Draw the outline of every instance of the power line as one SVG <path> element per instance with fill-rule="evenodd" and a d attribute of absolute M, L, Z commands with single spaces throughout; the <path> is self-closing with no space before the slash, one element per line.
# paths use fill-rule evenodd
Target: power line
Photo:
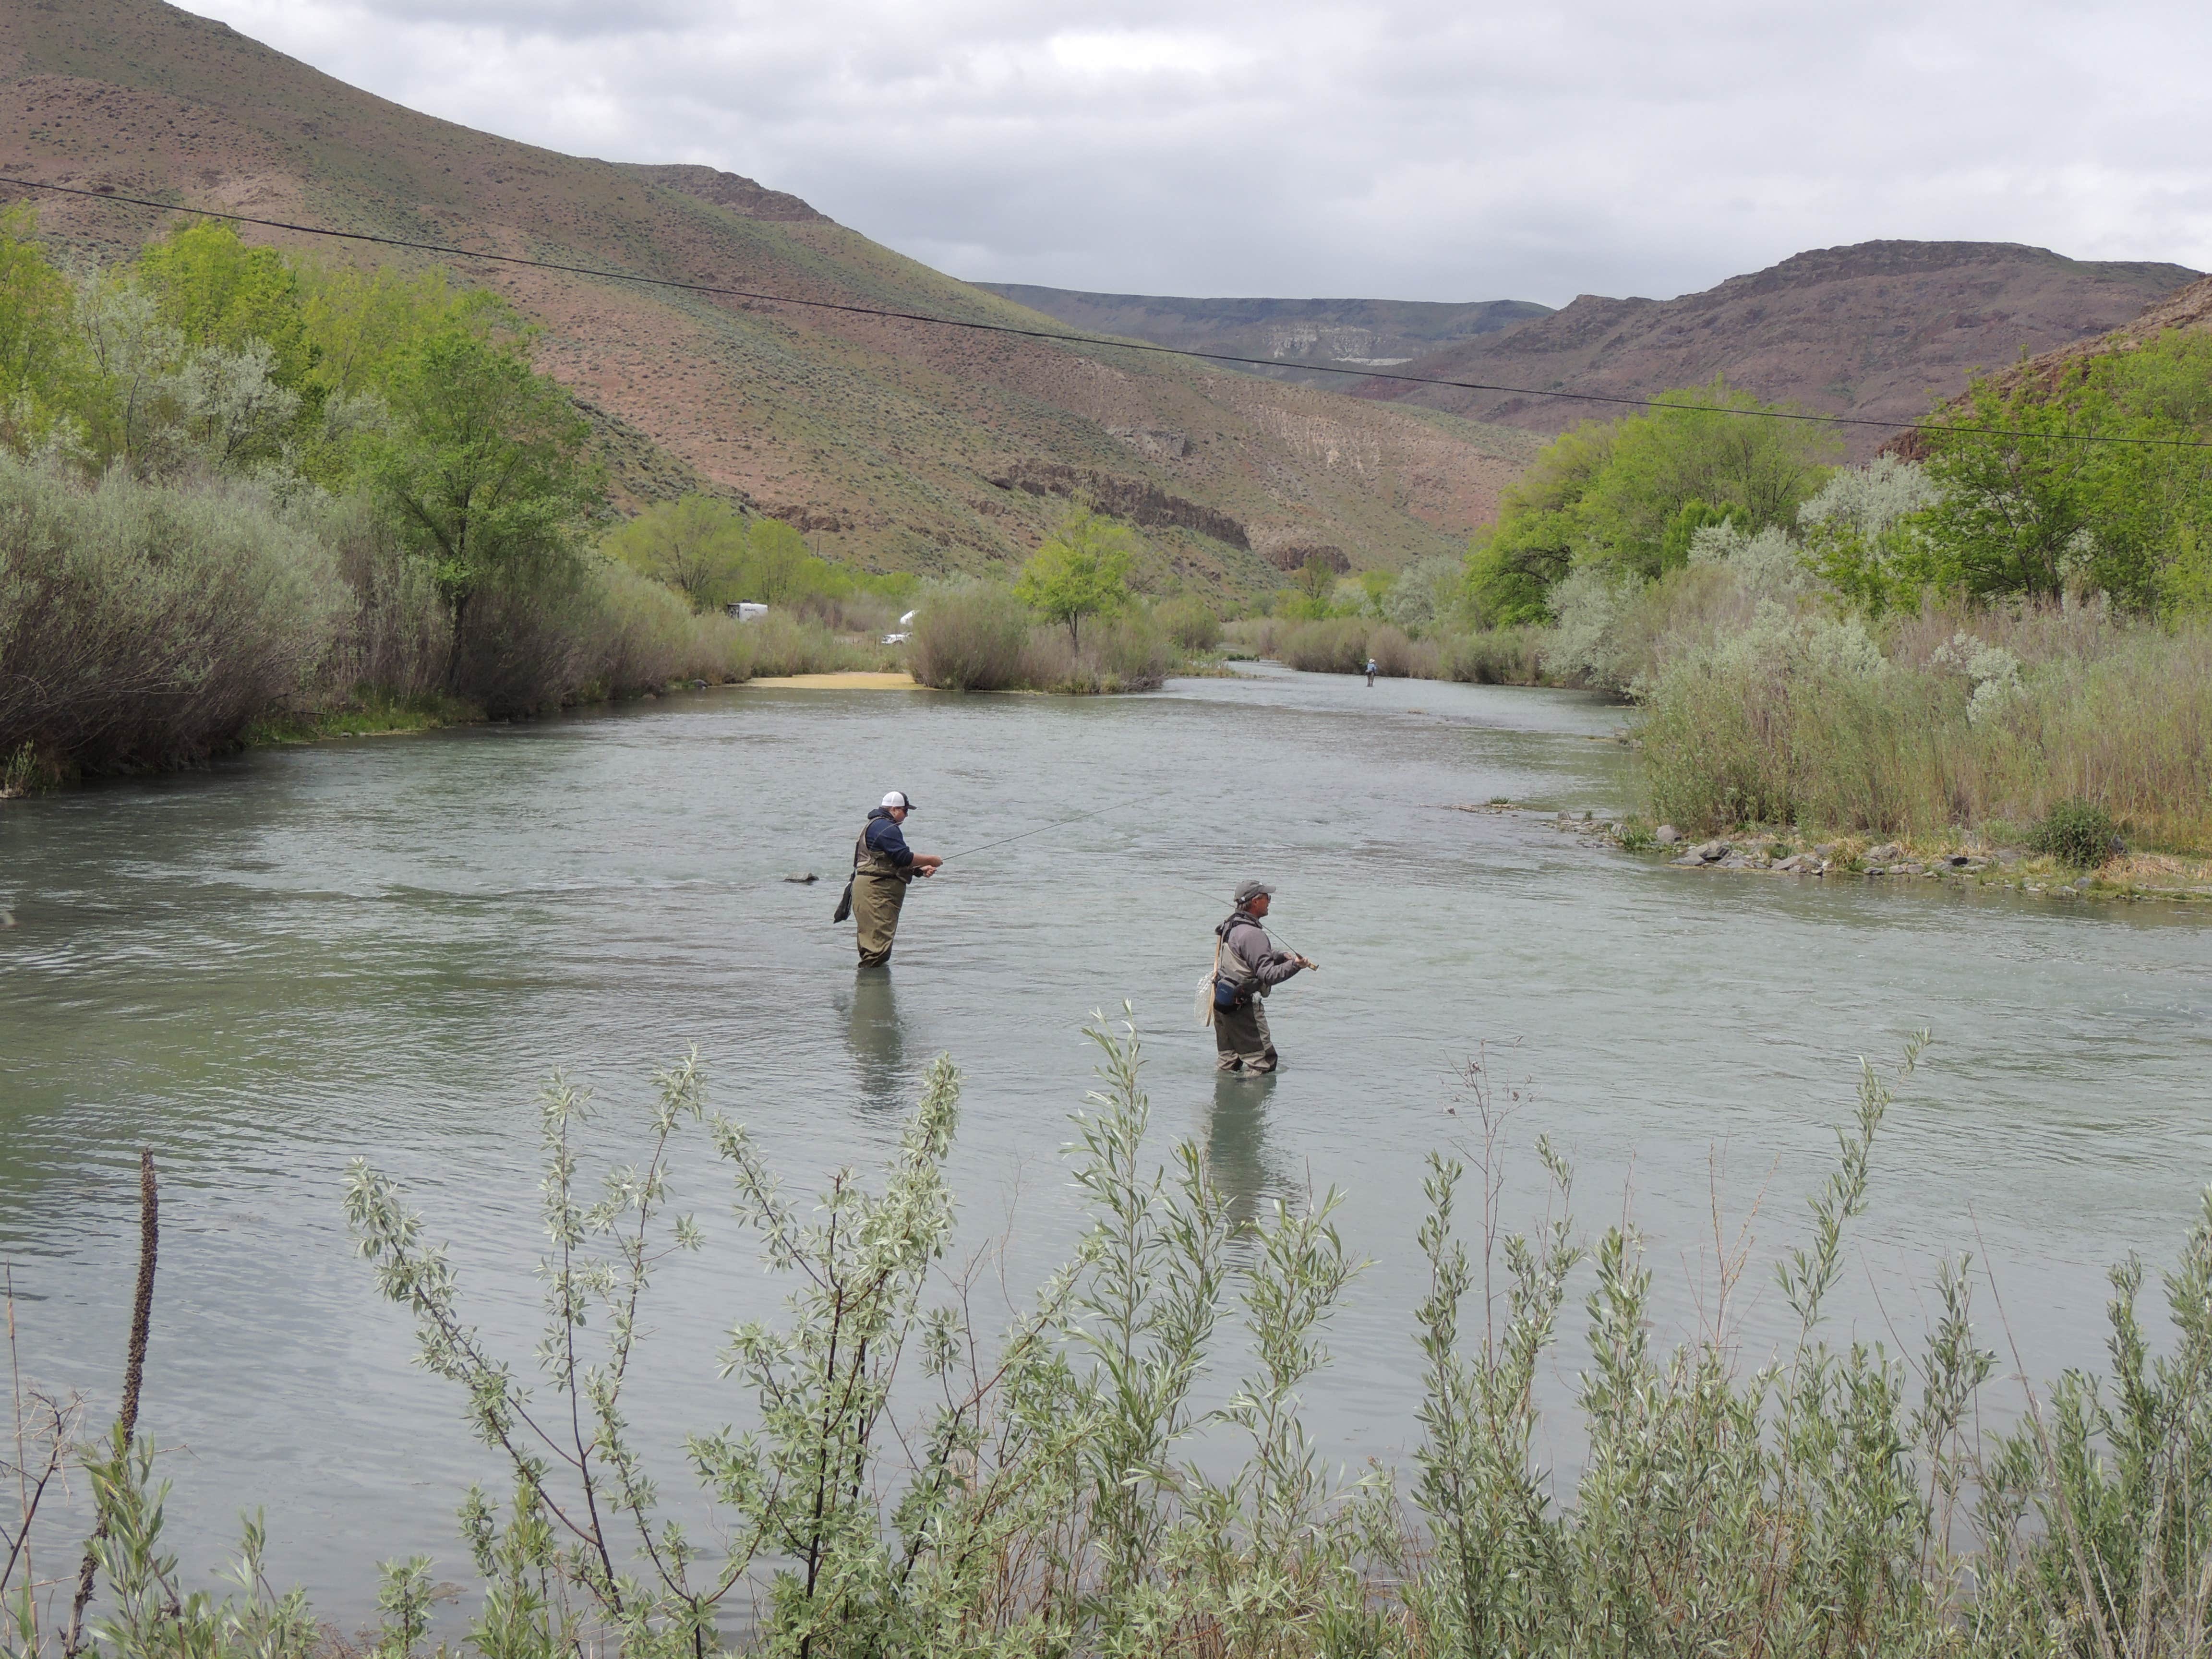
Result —
<path fill-rule="evenodd" d="M 1281 368 L 1279 361 L 1146 342 L 1077 334 L 775 294 L 465 248 L 374 234 L 288 222 L 128 196 L 106 189 L 88 189 L 15 178 L 4 183 L 102 203 L 126 204 L 311 235 L 680 291 L 1084 346 L 1133 351 L 1259 368 Z M 1697 408 L 1658 399 L 1508 386 L 1310 363 L 1298 366 L 1313 371 L 1419 386 L 1656 410 Z M 2070 432 L 2045 433 L 1978 427 L 1948 427 L 1942 430 L 1957 434 L 2183 448 L 2212 448 L 2207 441 Z M 1894 431 L 1915 430 L 1924 422 L 1767 409 L 1725 409 L 1711 412 L 1742 416 Z"/>

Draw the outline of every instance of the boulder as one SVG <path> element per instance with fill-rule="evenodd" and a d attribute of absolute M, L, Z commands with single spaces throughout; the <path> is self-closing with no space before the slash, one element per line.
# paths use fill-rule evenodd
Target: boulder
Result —
<path fill-rule="evenodd" d="M 1870 866 L 1878 864 L 1886 865 L 1899 860 L 1902 857 L 1902 849 L 1900 845 L 1893 842 L 1881 844 L 1869 850 L 1864 856 L 1865 862 Z"/>
<path fill-rule="evenodd" d="M 1656 831 L 1654 839 L 1658 845 L 1667 847 L 1675 846 L 1685 838 L 1674 824 L 1661 824 Z"/>
<path fill-rule="evenodd" d="M 1725 840 L 1716 839 L 1704 842 L 1694 849 L 1697 858 L 1706 863 L 1716 863 L 1725 858 L 1732 849 L 1729 843 Z"/>

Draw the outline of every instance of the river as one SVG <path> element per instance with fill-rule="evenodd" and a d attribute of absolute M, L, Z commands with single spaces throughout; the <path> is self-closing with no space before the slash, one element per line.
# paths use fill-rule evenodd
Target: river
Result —
<path fill-rule="evenodd" d="M 1622 810 L 1633 796 L 1623 710 L 1577 694 L 1297 675 L 1268 667 L 1136 697 L 1073 699 L 735 688 L 542 722 L 259 751 L 191 775 L 111 783 L 0 807 L 0 1248 L 12 1266 L 25 1370 L 112 1406 L 131 1289 L 137 1147 L 154 1147 L 164 1178 L 163 1248 L 143 1423 L 163 1445 L 186 1569 L 216 1566 L 242 1508 L 266 1508 L 277 1577 L 303 1582 L 341 1624 L 366 1616 L 374 1561 L 422 1550 L 464 1577 L 453 1505 L 481 1462 L 444 1388 L 410 1365 L 410 1331 L 351 1254 L 338 1204 L 344 1166 L 364 1156 L 402 1179 L 453 1253 L 486 1329 L 526 1367 L 535 1313 L 536 1089 L 559 1066 L 597 1091 L 595 1153 L 630 1148 L 653 1066 L 697 1044 L 719 1107 L 753 1126 L 794 1185 L 886 1152 L 922 1066 L 948 1050 L 969 1079 L 954 1167 L 966 1249 L 1001 1236 L 1017 1291 L 1065 1254 L 1079 1220 L 1059 1158 L 1092 1066 L 1085 1017 L 1134 1004 L 1159 1138 L 1195 1136 L 1245 1210 L 1334 1184 L 1346 1241 L 1372 1262 L 1330 1328 L 1334 1364 L 1307 1394 L 1316 1437 L 1347 1460 L 1401 1455 L 1411 1437 L 1422 1158 L 1473 1134 L 1458 1069 L 1480 1052 L 1507 1119 L 1511 1212 L 1540 1207 L 1539 1132 L 1575 1162 L 1577 1214 L 1593 1230 L 1630 1212 L 1647 1239 L 1662 1339 L 1695 1327 L 1713 1291 L 1716 1238 L 1751 1224 L 1740 1339 L 1754 1358 L 1786 1328 L 1769 1264 L 1794 1241 L 1852 1107 L 1860 1054 L 1887 1064 L 1919 1027 L 1936 1040 L 1886 1125 L 1830 1335 L 1917 1346 L 1938 1260 L 1969 1249 L 1992 1271 L 2010 1333 L 1981 1280 L 1985 1340 L 2039 1375 L 2102 1361 L 2106 1266 L 2131 1250 L 2170 1262 L 2208 1178 L 2211 981 L 2204 921 L 2177 908 L 1681 871 L 1558 833 L 1545 814 Z M 720 1333 L 777 1297 L 728 1213 L 726 1178 L 694 1139 L 678 1182 L 710 1245 L 665 1274 L 638 1421 L 650 1442 L 745 1419 L 746 1403 L 713 1366 Z M 1248 873 L 1275 883 L 1278 933 L 1322 964 L 1272 999 L 1280 1076 L 1218 1084 L 1189 1005 L 1231 887 Z M 890 787 L 914 795 L 913 844 L 951 854 L 1109 805 L 1091 821 L 975 852 L 911 892 L 892 974 L 856 982 L 850 933 L 827 921 L 865 808 Z M 1571 1329 L 1546 1386 L 1565 1398 L 1581 1361 Z M 1502 795 L 1537 813 L 1454 811 Z"/>

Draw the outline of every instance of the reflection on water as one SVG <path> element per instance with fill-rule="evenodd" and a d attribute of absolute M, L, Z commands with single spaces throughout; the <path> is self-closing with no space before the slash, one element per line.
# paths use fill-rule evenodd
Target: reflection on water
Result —
<path fill-rule="evenodd" d="M 904 1042 L 892 972 L 888 965 L 857 969 L 846 1012 L 846 1036 L 854 1062 L 860 1100 L 871 1109 L 890 1113 L 900 1113 L 909 1106 Z"/>
<path fill-rule="evenodd" d="M 1273 1073 L 1257 1077 L 1224 1073 L 1217 1074 L 1204 1145 L 1212 1179 L 1227 1205 L 1231 1221 L 1241 1233 L 1266 1217 L 1273 1200 L 1291 1200 L 1297 1186 L 1270 1150 L 1267 1137 L 1267 1107 L 1279 1081 Z"/>

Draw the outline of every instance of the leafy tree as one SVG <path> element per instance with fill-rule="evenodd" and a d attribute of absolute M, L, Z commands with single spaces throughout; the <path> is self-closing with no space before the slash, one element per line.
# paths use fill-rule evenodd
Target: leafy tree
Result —
<path fill-rule="evenodd" d="M 1582 556 L 1649 580 L 1667 568 L 1670 534 L 1678 533 L 1684 556 L 1696 523 L 1682 524 L 1685 510 L 1696 504 L 1698 519 L 1714 511 L 1713 502 L 1746 534 L 1793 523 L 1796 507 L 1825 483 L 1838 443 L 1829 430 L 1814 423 L 1767 418 L 1778 410 L 1717 380 L 1706 387 L 1664 394 L 1661 408 L 1618 422 L 1606 463 L 1589 476 L 1589 487 L 1574 506 L 1585 538 Z"/>
<path fill-rule="evenodd" d="M 580 520 L 598 497 L 597 479 L 584 461 L 588 428 L 559 385 L 535 373 L 520 349 L 459 328 L 445 330 L 404 356 L 386 385 L 393 424 L 380 446 L 372 471 L 410 551 L 425 563 L 451 610 L 456 672 L 471 602 L 489 584 L 543 579 L 570 556 Z"/>
<path fill-rule="evenodd" d="M 271 378 L 283 386 L 301 386 L 313 361 L 298 274 L 284 256 L 274 248 L 247 246 L 229 225 L 204 221 L 183 227 L 143 251 L 137 270 L 162 324 L 176 331 L 187 346 L 239 352 L 258 342 L 270 353 Z"/>
<path fill-rule="evenodd" d="M 1561 435 L 1542 451 L 1528 473 L 1504 493 L 1498 522 L 1471 544 L 1467 574 L 1468 601 L 1478 622 L 1491 628 L 1549 621 L 1547 592 L 1567 575 L 1586 537 L 1577 510 L 1593 480 L 1610 461 L 1615 434 L 1614 426 L 1592 422 Z"/>
<path fill-rule="evenodd" d="M 1863 468 L 1840 470 L 1816 495 L 1801 506 L 1797 521 L 1805 553 L 1811 568 L 1859 611 L 1875 617 L 1893 607 L 1913 608 L 1925 588 L 1937 583 L 1939 573 L 1923 526 L 1924 514 L 1942 494 L 1920 465 L 1883 455 Z"/>
<path fill-rule="evenodd" d="M 825 592 L 833 585 L 830 567 L 811 553 L 802 534 L 790 524 L 773 518 L 754 520 L 747 534 L 744 580 L 748 597 L 772 606 L 787 606 L 807 596 Z"/>
<path fill-rule="evenodd" d="M 2189 610 L 2206 599 L 2206 548 L 2212 545 L 2212 453 L 2199 446 L 2212 427 L 2212 341 L 2179 333 L 2087 362 L 2055 386 L 2024 379 L 2008 388 L 1978 380 L 1961 406 L 1941 412 L 1921 429 L 1930 453 L 1925 470 L 1942 494 L 1921 518 L 1932 584 L 1980 597 L 2055 596 L 2072 586 L 2104 592 L 2122 606 L 2139 611 Z"/>
<path fill-rule="evenodd" d="M 1086 507 L 1077 505 L 1025 565 L 1015 586 L 1016 596 L 1037 613 L 1070 628 L 1072 641 L 1079 646 L 1079 625 L 1086 617 L 1113 614 L 1127 605 L 1131 595 L 1127 579 L 1132 552 L 1128 531 Z"/>
<path fill-rule="evenodd" d="M 1817 425 L 1764 418 L 1771 407 L 1717 380 L 1705 387 L 1666 393 L 1659 408 L 1609 423 L 1589 423 L 1556 439 L 1502 501 L 1498 524 L 1471 544 L 1467 575 L 1469 603 L 1480 620 L 1492 626 L 1549 621 L 1549 591 L 1580 564 L 1599 564 L 1619 574 L 1649 580 L 1685 562 L 1696 529 L 1726 520 L 1747 533 L 1792 523 L 1796 506 L 1825 482 L 1834 439 Z"/>
<path fill-rule="evenodd" d="M 673 502 L 658 503 L 606 537 L 602 550 L 636 570 L 678 591 L 697 612 L 718 609 L 740 595 L 739 585 L 746 571 L 749 538 L 743 515 L 723 501 L 697 494 Z"/>
<path fill-rule="evenodd" d="M 303 320 L 313 361 L 308 380 L 336 398 L 376 393 L 405 354 L 437 334 L 453 329 L 482 335 L 521 338 L 526 331 L 514 308 L 502 296 L 485 290 L 455 289 L 442 268 L 410 275 L 384 265 L 366 270 L 349 266 L 311 267 L 301 270 Z"/>
<path fill-rule="evenodd" d="M 0 210 L 0 442 L 20 451 L 45 438 L 64 413 L 78 355 L 70 324 L 72 296 L 69 283 L 31 239 L 36 229 L 34 211 L 25 205 Z"/>
<path fill-rule="evenodd" d="M 1684 502 L 1668 525 L 1661 539 L 1659 564 L 1662 571 L 1686 568 L 1698 530 L 1720 526 L 1749 516 L 1743 509 L 1731 506 L 1717 507 L 1696 497 Z"/>

